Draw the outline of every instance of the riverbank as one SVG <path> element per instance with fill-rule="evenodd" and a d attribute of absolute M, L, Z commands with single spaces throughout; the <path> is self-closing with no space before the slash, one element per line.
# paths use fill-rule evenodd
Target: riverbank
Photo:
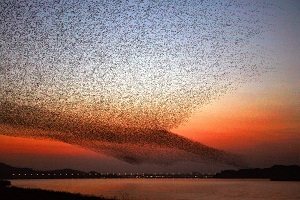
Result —
<path fill-rule="evenodd" d="M 50 200 L 62 200 L 66 199 L 71 200 L 117 200 L 114 198 L 108 198 L 100 197 L 89 195 L 76 194 L 65 192 L 59 192 L 47 190 L 35 189 L 26 189 L 12 186 L 10 187 L 1 187 L 0 190 L 0 195 L 1 199 L 5 199 L 24 200 L 33 200 L 37 199 Z"/>

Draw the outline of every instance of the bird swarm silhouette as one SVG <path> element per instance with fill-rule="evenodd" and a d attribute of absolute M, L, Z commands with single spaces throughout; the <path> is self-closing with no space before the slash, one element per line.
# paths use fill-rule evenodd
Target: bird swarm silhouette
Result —
<path fill-rule="evenodd" d="M 264 32 L 270 30 L 273 6 L 259 1 L 218 0 L 208 1 L 154 1 L 150 0 L 140 1 L 127 0 L 122 1 L 32 0 L 19 1 L 1 0 L 0 5 L 0 134 L 6 135 L 58 140 L 106 154 L 131 163 L 140 163 L 144 162 L 169 164 L 180 160 L 210 161 L 239 166 L 245 165 L 239 156 L 224 151 L 211 148 L 170 132 L 170 130 L 185 121 L 194 110 L 237 88 L 244 82 L 254 80 L 261 74 L 267 72 L 274 64 L 269 57 L 268 51 L 254 41 Z"/>

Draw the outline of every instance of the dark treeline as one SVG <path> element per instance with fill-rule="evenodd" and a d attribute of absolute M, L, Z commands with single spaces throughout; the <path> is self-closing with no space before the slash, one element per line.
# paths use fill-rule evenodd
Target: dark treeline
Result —
<path fill-rule="evenodd" d="M 275 165 L 269 168 L 256 168 L 233 170 L 224 170 L 219 173 L 215 174 L 205 174 L 197 172 L 189 173 L 157 173 L 153 174 L 147 173 L 130 173 L 126 174 L 108 173 L 100 173 L 93 171 L 87 173 L 85 172 L 71 169 L 67 169 L 47 171 L 41 171 L 35 170 L 28 168 L 18 168 L 14 167 L 1 163 L 0 164 L 0 179 L 59 179 L 94 178 L 219 178 L 260 179 L 267 179 L 281 181 L 300 181 L 300 166 L 294 165 L 289 166 L 279 165 Z"/>
<path fill-rule="evenodd" d="M 218 173 L 213 177 L 216 178 L 235 178 L 256 179 L 269 179 L 275 181 L 300 181 L 300 166 L 294 165 L 289 166 L 279 165 L 275 165 L 270 168 L 259 168 L 249 169 L 229 170 L 225 170 L 220 172 L 222 173 Z"/>
<path fill-rule="evenodd" d="M 14 167 L 1 163 L 0 164 L 0 179 L 68 179 L 91 178 L 211 178 L 215 174 L 203 174 L 198 172 L 188 173 L 155 173 L 151 174 L 149 173 L 129 173 L 125 174 L 109 173 L 100 173 L 93 171 L 86 173 L 86 172 L 70 169 L 66 169 L 47 171 L 43 171 L 35 170 L 28 168 L 18 168 Z"/>
<path fill-rule="evenodd" d="M 29 168 L 20 168 L 14 167 L 1 163 L 0 164 L 0 179 L 37 179 L 58 178 L 66 178 L 70 176 L 81 178 L 88 176 L 88 175 L 92 173 L 86 173 L 81 171 L 70 169 L 55 170 L 49 171 L 42 171 L 36 170 Z"/>

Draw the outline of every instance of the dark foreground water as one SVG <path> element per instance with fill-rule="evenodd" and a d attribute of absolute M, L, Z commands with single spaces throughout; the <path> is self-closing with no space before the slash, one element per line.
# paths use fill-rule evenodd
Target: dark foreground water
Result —
<path fill-rule="evenodd" d="M 247 180 L 207 179 L 67 179 L 63 180 L 11 180 L 13 186 L 28 188 L 38 188 L 57 191 L 65 191 L 75 193 L 90 194 L 99 196 L 114 197 L 121 199 L 144 200 L 146 199 L 151 200 L 187 200 L 210 199 L 283 199 L 300 199 L 300 182 L 274 182 L 267 180 Z"/>

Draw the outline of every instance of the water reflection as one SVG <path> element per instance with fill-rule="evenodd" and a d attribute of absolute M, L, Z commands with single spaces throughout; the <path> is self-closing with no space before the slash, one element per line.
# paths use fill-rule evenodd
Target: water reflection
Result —
<path fill-rule="evenodd" d="M 192 200 L 207 199 L 300 199 L 300 195 L 299 190 L 300 186 L 300 182 L 272 182 L 268 180 L 243 180 L 237 179 L 233 180 L 219 179 L 79 179 L 69 179 L 65 180 L 13 180 L 12 185 L 19 187 L 34 188 L 38 188 L 59 191 L 65 191 L 75 193 L 90 194 L 99 196 L 114 197 L 121 199 L 138 199 L 163 200 L 167 199 L 171 200 L 188 199 Z"/>

